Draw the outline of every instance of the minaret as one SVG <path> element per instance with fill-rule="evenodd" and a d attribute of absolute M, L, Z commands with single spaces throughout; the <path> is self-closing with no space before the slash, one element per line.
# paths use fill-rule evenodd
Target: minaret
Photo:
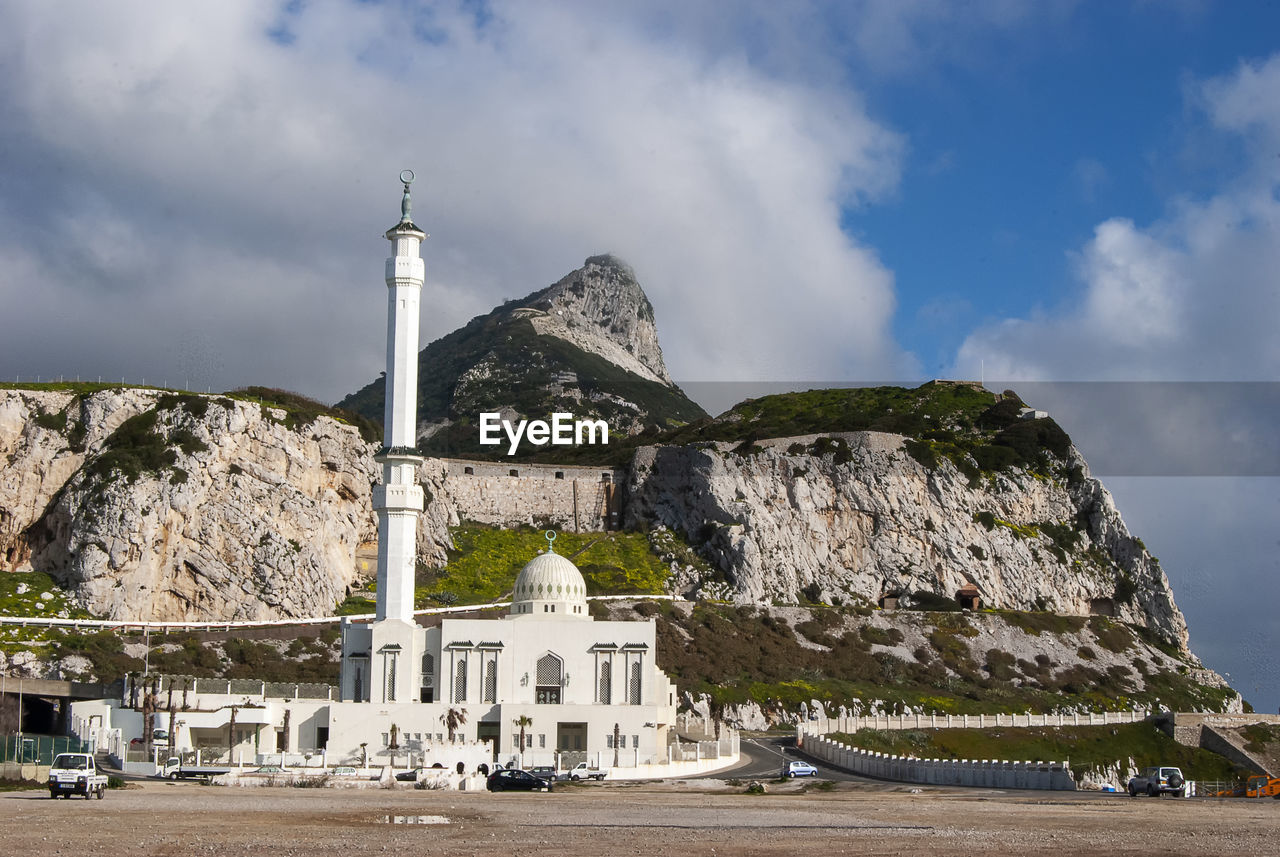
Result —
<path fill-rule="evenodd" d="M 417 521 L 424 508 L 424 493 L 416 479 L 422 459 L 416 448 L 416 405 L 420 292 L 424 281 L 424 264 L 419 254 L 421 241 L 428 236 L 411 221 L 410 185 L 415 177 L 410 169 L 399 174 L 404 187 L 401 220 L 384 234 L 392 244 L 392 254 L 385 262 L 385 278 L 388 289 L 387 344 L 383 449 L 375 458 L 382 466 L 382 483 L 373 487 L 373 506 L 379 519 L 376 616 L 371 624 L 343 622 L 340 697 L 345 700 L 381 703 L 411 702 L 415 697 L 424 637 L 413 619 Z"/>
<path fill-rule="evenodd" d="M 383 467 L 382 484 L 374 487 L 373 504 L 379 521 L 376 621 L 395 619 L 413 623 L 417 520 L 424 507 L 424 494 L 416 479 L 421 460 L 416 447 L 419 306 L 425 266 L 420 254 L 420 242 L 428 236 L 411 221 L 410 185 L 415 176 L 410 169 L 399 174 L 404 186 L 401 220 L 384 234 L 394 249 L 385 264 L 385 280 L 388 288 L 387 345 L 384 423 L 384 447 L 377 459 Z"/>

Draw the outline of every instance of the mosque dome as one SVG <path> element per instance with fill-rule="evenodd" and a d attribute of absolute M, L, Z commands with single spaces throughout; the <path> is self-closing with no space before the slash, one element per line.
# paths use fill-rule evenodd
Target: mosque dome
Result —
<path fill-rule="evenodd" d="M 536 616 L 544 618 L 589 617 L 586 601 L 586 585 L 581 573 L 570 560 L 554 552 L 553 546 L 549 546 L 547 551 L 536 556 L 521 570 L 514 585 L 511 616 Z M 549 535 L 549 542 L 555 538 Z"/>

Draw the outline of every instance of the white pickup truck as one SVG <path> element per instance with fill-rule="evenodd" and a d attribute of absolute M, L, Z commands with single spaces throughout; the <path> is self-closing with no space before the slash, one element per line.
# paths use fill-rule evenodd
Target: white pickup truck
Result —
<path fill-rule="evenodd" d="M 232 769 L 226 766 L 192 766 L 184 765 L 179 757 L 169 757 L 158 770 L 156 776 L 173 780 L 189 778 L 199 778 L 206 779 L 229 773 Z"/>
<path fill-rule="evenodd" d="M 100 801 L 104 796 L 108 780 L 107 776 L 98 773 L 93 755 L 84 753 L 63 753 L 56 757 L 50 770 L 48 784 L 51 798 L 55 799 L 61 796 L 81 795 L 87 799 L 95 795 Z"/>
<path fill-rule="evenodd" d="M 607 772 L 600 768 L 589 766 L 587 762 L 581 762 L 567 772 L 567 778 L 572 781 L 578 781 L 582 779 L 604 780 Z"/>

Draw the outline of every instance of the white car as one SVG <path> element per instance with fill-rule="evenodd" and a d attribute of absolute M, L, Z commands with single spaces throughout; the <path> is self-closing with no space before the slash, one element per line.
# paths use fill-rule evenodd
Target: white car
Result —
<path fill-rule="evenodd" d="M 791 778 L 803 776 L 818 776 L 818 770 L 809 763 L 802 761 L 790 761 L 783 772 L 783 776 Z"/>

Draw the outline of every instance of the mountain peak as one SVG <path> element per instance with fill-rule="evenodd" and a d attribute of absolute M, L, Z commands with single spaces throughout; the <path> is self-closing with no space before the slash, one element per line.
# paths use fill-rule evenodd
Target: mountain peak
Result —
<path fill-rule="evenodd" d="M 549 287 L 527 297 L 510 310 L 512 315 L 528 317 L 539 334 L 560 338 L 588 352 L 596 354 L 641 377 L 670 386 L 672 382 L 665 367 L 656 329 L 653 308 L 629 265 L 611 254 L 588 257 L 582 266 Z"/>

